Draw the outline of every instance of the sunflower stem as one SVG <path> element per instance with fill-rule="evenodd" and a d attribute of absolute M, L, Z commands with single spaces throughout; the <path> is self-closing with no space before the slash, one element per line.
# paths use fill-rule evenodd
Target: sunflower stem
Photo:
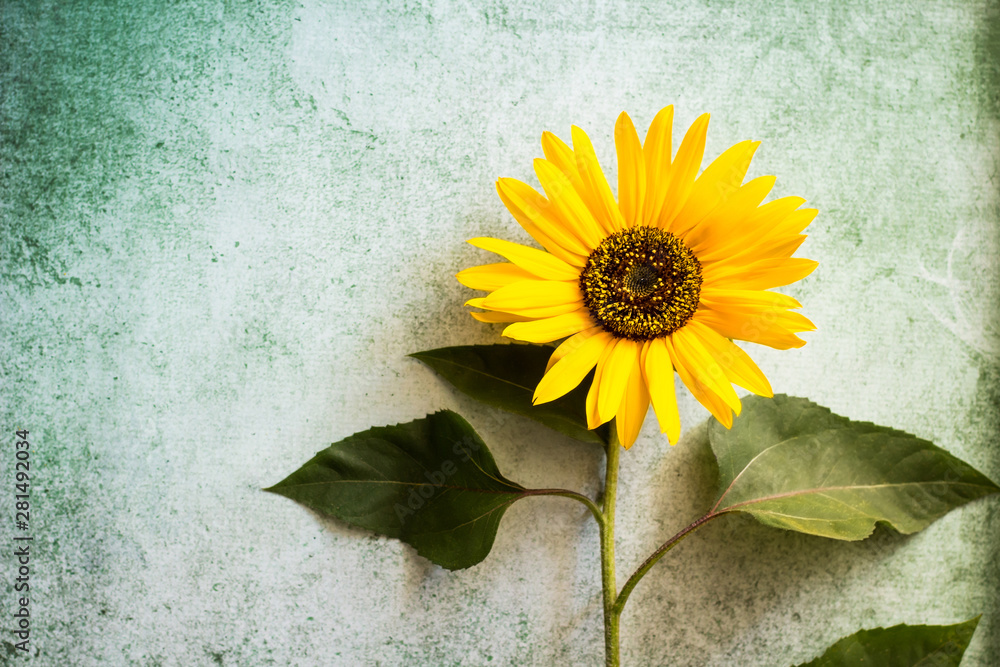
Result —
<path fill-rule="evenodd" d="M 619 622 L 621 610 L 616 604 L 617 590 L 615 568 L 615 549 L 614 536 L 615 510 L 620 450 L 621 446 L 617 436 L 617 429 L 612 425 L 611 434 L 606 447 L 606 469 L 602 512 L 604 521 L 600 522 L 601 563 L 604 613 L 606 667 L 619 667 Z"/>
<path fill-rule="evenodd" d="M 601 509 L 589 498 L 579 493 L 563 489 L 528 489 L 523 492 L 522 496 L 539 496 L 544 495 L 570 498 L 576 500 L 586 506 L 593 516 L 599 525 L 603 525 L 604 520 L 604 516 Z"/>
<path fill-rule="evenodd" d="M 649 556 L 646 560 L 629 578 L 623 587 L 614 604 L 615 614 L 620 615 L 632 591 L 645 574 L 670 550 L 691 533 L 713 519 L 728 513 L 724 512 L 711 512 L 692 523 L 680 531 L 668 540 Z"/>

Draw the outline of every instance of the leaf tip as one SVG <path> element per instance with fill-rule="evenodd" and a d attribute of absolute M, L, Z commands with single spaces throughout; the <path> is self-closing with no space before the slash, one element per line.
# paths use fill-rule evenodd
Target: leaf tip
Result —
<path fill-rule="evenodd" d="M 435 358 L 433 355 L 434 350 L 426 350 L 424 351 L 420 351 L 407 354 L 406 357 L 414 359 L 432 368 L 433 368 L 431 361 Z"/>

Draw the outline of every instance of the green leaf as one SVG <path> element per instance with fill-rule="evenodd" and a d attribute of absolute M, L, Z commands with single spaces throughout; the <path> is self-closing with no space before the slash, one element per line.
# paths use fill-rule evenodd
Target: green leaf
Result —
<path fill-rule="evenodd" d="M 561 433 L 581 441 L 605 444 L 611 433 L 607 425 L 588 431 L 585 409 L 586 394 L 591 381 L 585 379 L 580 386 L 560 399 L 536 406 L 532 406 L 532 395 L 544 372 L 553 348 L 531 345 L 478 345 L 443 348 L 415 353 L 410 355 L 426 364 L 462 392 L 488 405 L 533 419 Z"/>
<path fill-rule="evenodd" d="M 871 534 L 877 522 L 888 524 L 905 535 L 921 530 L 949 511 L 968 502 L 1000 490 L 997 485 L 969 465 L 927 441 L 893 429 L 843 418 L 805 399 L 779 395 L 771 399 L 756 397 L 746 398 L 742 413 L 730 431 L 714 420 L 709 429 L 710 443 L 719 463 L 720 477 L 719 498 L 712 513 L 738 511 L 750 513 L 766 525 L 844 540 L 861 540 Z"/>
<path fill-rule="evenodd" d="M 291 475 L 266 491 L 284 495 L 317 511 L 403 541 L 415 547 L 418 553 L 447 569 L 463 569 L 479 563 L 490 553 L 503 512 L 523 495 L 526 489 L 502 476 L 488 448 L 470 425 L 458 414 L 445 410 L 405 424 L 374 428 L 348 437 L 326 448 Z"/>
<path fill-rule="evenodd" d="M 921 625 L 917 626 L 899 625 L 888 628 L 878 628 L 860 631 L 835 643 L 820 657 L 797 667 L 917 667 L 958 667 L 980 620 L 978 616 L 966 622 L 947 626 Z"/>

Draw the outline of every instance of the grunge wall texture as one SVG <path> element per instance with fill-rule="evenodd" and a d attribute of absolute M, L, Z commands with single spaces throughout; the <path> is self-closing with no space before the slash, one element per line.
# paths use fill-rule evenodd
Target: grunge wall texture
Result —
<path fill-rule="evenodd" d="M 498 175 L 530 180 L 541 131 L 584 127 L 613 177 L 613 123 L 627 109 L 642 132 L 662 105 L 676 105 L 675 142 L 698 113 L 712 112 L 707 158 L 745 137 L 763 141 L 749 175 L 777 174 L 776 195 L 801 194 L 822 211 L 800 255 L 821 260 L 817 273 L 790 289 L 819 328 L 799 351 L 751 350 L 777 391 L 810 397 L 844 415 L 890 425 L 926 437 L 1000 480 L 1000 195 L 1000 12 L 994 2 L 849 1 L 812 6 L 778 2 L 229 2 L 9 2 L 0 7 L 0 269 L 4 522 L 11 513 L 13 429 L 28 428 L 35 446 L 33 664 L 48 665 L 502 665 L 599 664 L 602 650 L 596 529 L 583 509 L 556 498 L 519 503 L 506 515 L 492 556 L 474 569 L 450 574 L 418 558 L 409 547 L 322 519 L 285 499 L 262 492 L 328 443 L 373 425 L 407 421 L 447 406 L 463 412 L 488 440 L 502 469 L 521 483 L 594 491 L 602 454 L 515 417 L 495 414 L 456 394 L 406 353 L 498 338 L 498 331 L 472 321 L 459 307 L 468 294 L 451 276 L 487 256 L 463 243 L 472 236 L 524 238 L 493 192 Z M 995 497 L 961 508 L 911 539 L 880 532 L 862 543 L 840 543 L 769 529 L 739 517 L 721 520 L 684 543 L 639 586 L 624 616 L 623 658 L 630 665 L 769 665 L 802 662 L 861 626 L 955 622 L 985 613 L 964 665 L 1000 662 L 1000 508 Z M 671 449 L 651 421 L 622 463 L 618 568 L 624 573 L 708 505 L 712 488 L 701 406 L 680 391 L 686 437 Z M 5 618 L 14 598 L 8 575 L 1 605 Z M 18 661 L 5 637 L 2 660 Z"/>

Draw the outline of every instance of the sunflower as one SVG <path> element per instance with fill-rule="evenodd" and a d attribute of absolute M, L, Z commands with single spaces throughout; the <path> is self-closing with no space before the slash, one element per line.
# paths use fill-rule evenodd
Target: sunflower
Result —
<path fill-rule="evenodd" d="M 585 404 L 589 429 L 615 418 L 619 440 L 627 449 L 635 441 L 651 402 L 671 445 L 679 440 L 680 424 L 674 385 L 674 371 L 702 405 L 728 428 L 742 407 L 733 383 L 763 397 L 774 395 L 763 372 L 733 340 L 748 341 L 779 349 L 798 348 L 806 343 L 795 334 L 815 329 L 811 321 L 791 310 L 802 306 L 792 297 L 767 290 L 801 280 L 817 267 L 815 260 L 792 258 L 817 210 L 800 208 L 805 199 L 787 196 L 762 204 L 776 181 L 772 175 L 743 182 L 758 141 L 743 141 L 726 150 L 698 175 L 704 152 L 709 115 L 705 113 L 693 123 L 672 157 L 673 106 L 659 111 L 642 143 L 629 116 L 623 112 L 615 125 L 615 140 L 618 164 L 617 202 L 585 132 L 572 126 L 572 148 L 551 133 L 542 133 L 543 158 L 533 163 L 544 194 L 515 179 L 499 178 L 496 191 L 512 215 L 543 250 L 493 238 L 476 238 L 468 241 L 509 261 L 468 268 L 456 276 L 463 285 L 490 294 L 467 301 L 477 321 L 509 323 L 502 335 L 521 341 L 542 344 L 564 339 L 555 349 L 532 397 L 536 404 L 551 401 L 569 392 L 595 371 Z"/>

